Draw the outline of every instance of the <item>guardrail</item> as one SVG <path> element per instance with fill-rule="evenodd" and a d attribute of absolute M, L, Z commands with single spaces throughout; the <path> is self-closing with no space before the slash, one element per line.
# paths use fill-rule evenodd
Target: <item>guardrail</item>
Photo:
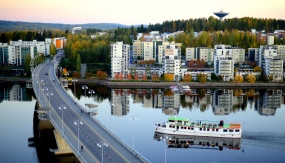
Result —
<path fill-rule="evenodd" d="M 125 143 L 124 141 L 119 138 L 114 134 L 107 129 L 101 122 L 91 116 L 90 115 L 91 119 L 92 119 L 99 125 L 114 138 L 125 147 L 130 151 L 137 157 L 141 160 L 146 163 L 150 163 L 151 162 L 144 157 L 138 152 Z"/>

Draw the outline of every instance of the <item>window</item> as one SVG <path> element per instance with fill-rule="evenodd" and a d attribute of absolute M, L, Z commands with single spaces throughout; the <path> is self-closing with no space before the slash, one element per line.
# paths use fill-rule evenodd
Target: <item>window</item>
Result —
<path fill-rule="evenodd" d="M 227 132 L 227 129 L 224 129 L 223 132 Z"/>

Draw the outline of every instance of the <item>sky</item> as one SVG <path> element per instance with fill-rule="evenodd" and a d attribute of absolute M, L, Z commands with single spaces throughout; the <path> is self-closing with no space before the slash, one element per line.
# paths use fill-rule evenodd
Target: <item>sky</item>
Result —
<path fill-rule="evenodd" d="M 202 18 L 207 18 L 210 16 L 216 16 L 212 13 L 222 10 L 230 14 L 224 18 L 239 18 L 243 17 L 266 18 L 285 19 L 285 0 L 204 0 L 123 0 L 42 0 L 1 0 L 0 13 L 0 20 L 49 23 L 74 24 L 97 23 L 116 23 L 128 25 L 149 24 L 161 23 L 168 20 L 176 20 Z"/>

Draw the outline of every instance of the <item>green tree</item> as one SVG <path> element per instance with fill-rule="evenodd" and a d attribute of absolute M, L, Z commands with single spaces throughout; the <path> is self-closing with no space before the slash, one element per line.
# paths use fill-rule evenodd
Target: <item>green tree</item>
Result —
<path fill-rule="evenodd" d="M 53 56 L 56 54 L 56 49 L 54 44 L 52 42 L 50 45 L 50 55 Z"/>

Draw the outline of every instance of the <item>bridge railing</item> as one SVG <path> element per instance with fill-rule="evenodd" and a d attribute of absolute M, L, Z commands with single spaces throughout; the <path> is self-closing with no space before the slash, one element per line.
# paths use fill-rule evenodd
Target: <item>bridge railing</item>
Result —
<path fill-rule="evenodd" d="M 72 144 L 69 140 L 62 132 L 63 131 L 59 129 L 61 128 L 59 127 L 51 116 L 51 114 L 49 114 L 49 119 L 52 124 L 56 129 L 56 130 L 60 132 L 57 132 L 65 139 L 72 148 L 74 152 L 73 153 L 78 156 L 80 157 L 76 157 L 86 163 L 88 162 L 83 158 L 81 154 L 77 152 L 76 147 L 72 145 Z"/>
<path fill-rule="evenodd" d="M 91 118 L 92 119 L 99 125 L 107 132 L 113 137 L 120 143 L 135 155 L 141 160 L 146 163 L 150 163 L 151 162 L 144 157 L 138 152 L 125 143 L 124 141 L 119 138 L 114 134 L 107 129 L 100 121 L 94 118 L 92 117 L 94 116 L 90 116 Z"/>

